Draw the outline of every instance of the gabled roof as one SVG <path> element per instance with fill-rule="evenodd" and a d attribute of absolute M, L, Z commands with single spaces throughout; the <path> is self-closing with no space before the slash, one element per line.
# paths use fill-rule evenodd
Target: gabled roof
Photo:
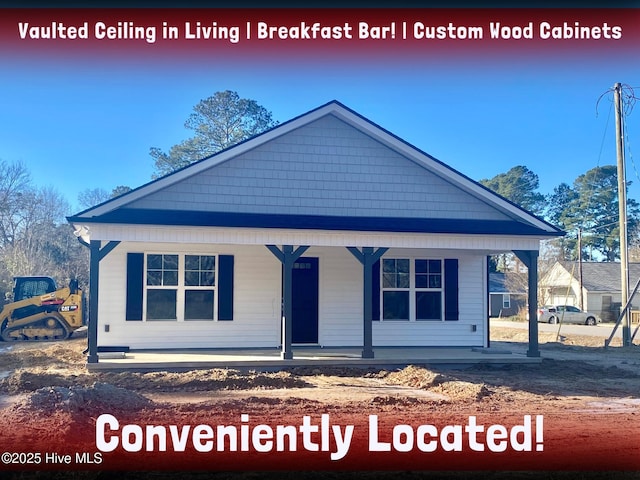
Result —
<path fill-rule="evenodd" d="M 582 276 L 583 286 L 587 291 L 594 292 L 621 292 L 621 264 L 618 262 L 582 262 Z M 579 267 L 578 262 L 558 262 L 563 269 L 577 281 L 579 280 Z M 634 286 L 640 277 L 640 263 L 629 263 L 629 271 L 630 287 Z"/>
<path fill-rule="evenodd" d="M 173 173 L 68 218 L 73 224 L 110 223 L 247 227 L 300 228 L 375 231 L 406 231 L 444 233 L 464 233 L 530 235 L 544 237 L 564 235 L 560 230 L 486 188 L 336 101 L 332 101 L 311 111 Z M 265 156 L 269 155 L 268 146 L 320 122 L 328 123 L 329 119 L 340 128 L 352 130 L 369 142 L 385 148 L 395 156 L 413 164 L 417 171 L 425 172 L 448 188 L 449 203 L 454 203 L 463 197 L 491 214 L 477 219 L 471 211 L 458 218 L 448 218 L 443 214 L 432 215 L 430 211 L 405 212 L 401 201 L 395 201 L 396 210 L 391 209 L 386 213 L 377 207 L 367 209 L 371 203 L 370 195 L 352 201 L 353 205 L 363 205 L 362 211 L 354 207 L 345 214 L 327 213 L 312 206 L 291 211 L 280 211 L 267 205 L 248 207 L 239 205 L 249 189 L 236 188 L 235 200 L 219 209 L 214 205 L 198 205 L 194 202 L 174 202 L 168 197 L 185 199 L 179 188 L 205 175 L 210 180 L 229 167 L 234 159 L 244 159 L 259 152 Z M 208 185 L 208 198 L 215 199 L 219 192 Z M 253 175 L 262 163 L 253 159 Z M 357 188 L 353 187 L 352 197 L 358 195 Z M 226 185 L 216 187 L 221 193 Z M 460 206 L 458 210 L 463 212 L 467 206 Z"/>

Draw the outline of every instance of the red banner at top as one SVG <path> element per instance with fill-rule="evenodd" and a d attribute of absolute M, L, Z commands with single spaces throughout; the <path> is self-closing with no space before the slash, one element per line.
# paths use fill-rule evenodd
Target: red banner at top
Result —
<path fill-rule="evenodd" d="M 105 9 L 4 9 L 0 24 L 0 55 L 61 54 L 74 57 L 115 54 L 119 57 L 165 56 L 207 58 L 214 54 L 217 58 L 271 60 L 285 57 L 302 61 L 331 58 L 336 60 L 365 61 L 369 58 L 384 59 L 416 59 L 434 57 L 457 57 L 538 55 L 557 59 L 567 55 L 628 54 L 640 47 L 640 10 L 632 9 Z"/>

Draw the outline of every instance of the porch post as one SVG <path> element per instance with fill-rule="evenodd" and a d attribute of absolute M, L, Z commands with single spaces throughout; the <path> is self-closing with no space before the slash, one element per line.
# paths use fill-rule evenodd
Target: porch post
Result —
<path fill-rule="evenodd" d="M 373 317 L 372 304 L 373 300 L 372 296 L 372 278 L 373 266 L 388 249 L 383 247 L 376 250 L 372 247 L 363 247 L 361 251 L 354 247 L 346 247 L 363 266 L 363 283 L 364 287 L 363 296 L 363 343 L 362 358 L 373 358 L 375 356 L 372 345 L 372 327 Z"/>
<path fill-rule="evenodd" d="M 538 298 L 537 294 L 538 282 L 537 264 L 539 252 L 536 250 L 528 251 L 514 251 L 514 254 L 528 267 L 528 294 L 529 332 L 529 347 L 527 353 L 527 357 L 540 357 L 538 337 L 537 308 Z"/>
<path fill-rule="evenodd" d="M 281 359 L 293 359 L 292 344 L 292 325 L 291 321 L 292 317 L 292 286 L 293 266 L 295 262 L 310 246 L 300 246 L 296 249 L 291 245 L 283 245 L 282 250 L 274 245 L 266 245 L 267 248 L 279 259 L 283 266 L 283 323 L 282 327 L 283 331 Z"/>
<path fill-rule="evenodd" d="M 101 248 L 101 241 L 97 240 L 91 240 L 89 244 L 90 252 L 90 274 L 89 297 L 89 317 L 87 334 L 88 340 L 88 354 L 87 363 L 98 363 L 97 346 L 98 320 L 99 262 L 121 242 L 117 241 L 111 241 Z"/>

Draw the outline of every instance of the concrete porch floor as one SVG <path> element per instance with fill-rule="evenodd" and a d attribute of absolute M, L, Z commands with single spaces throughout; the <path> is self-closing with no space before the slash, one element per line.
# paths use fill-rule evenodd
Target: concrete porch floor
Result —
<path fill-rule="evenodd" d="M 361 348 L 345 348 L 293 347 L 293 360 L 282 360 L 280 349 L 231 349 L 191 350 L 144 350 L 124 352 L 100 352 L 98 363 L 88 363 L 87 368 L 91 371 L 152 371 L 169 370 L 173 371 L 215 368 L 228 368 L 258 370 L 277 370 L 292 367 L 353 367 L 358 368 L 381 367 L 401 367 L 413 365 L 468 366 L 475 364 L 536 364 L 541 362 L 541 357 L 533 358 L 501 348 L 421 348 L 379 347 L 374 349 L 375 359 L 361 359 Z"/>

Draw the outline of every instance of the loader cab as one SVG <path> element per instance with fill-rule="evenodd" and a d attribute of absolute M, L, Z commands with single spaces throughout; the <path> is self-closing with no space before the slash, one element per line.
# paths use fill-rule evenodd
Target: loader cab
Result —
<path fill-rule="evenodd" d="M 42 276 L 31 276 L 27 277 L 14 277 L 13 303 L 26 299 L 57 291 L 56 282 L 51 278 Z"/>

